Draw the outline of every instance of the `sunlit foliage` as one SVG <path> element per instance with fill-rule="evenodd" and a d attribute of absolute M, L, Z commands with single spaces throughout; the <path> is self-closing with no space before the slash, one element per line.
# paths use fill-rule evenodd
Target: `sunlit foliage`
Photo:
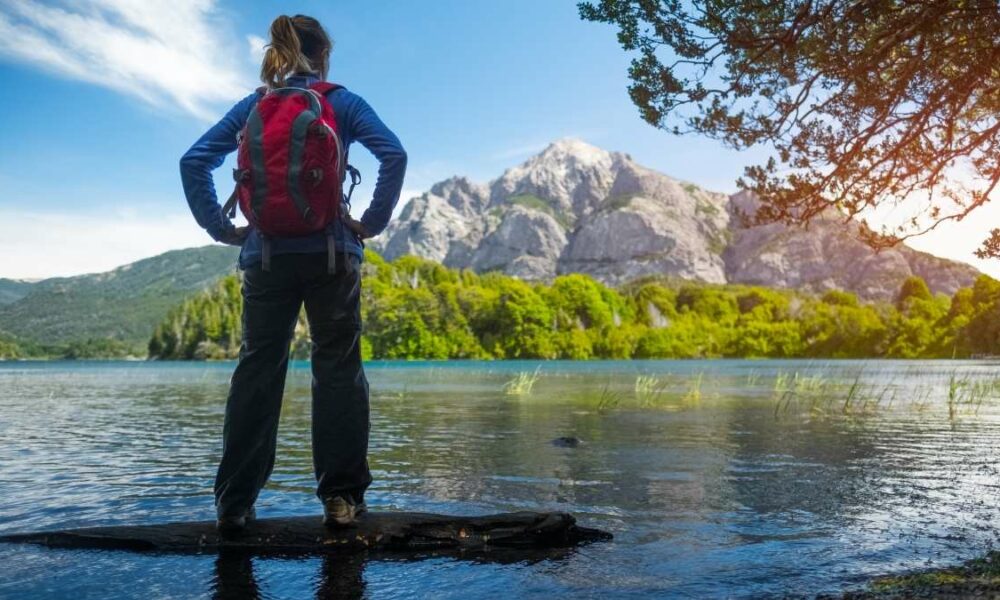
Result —
<path fill-rule="evenodd" d="M 905 281 L 895 303 L 862 303 L 851 293 L 832 290 L 819 297 L 785 290 L 733 285 L 724 286 L 644 279 L 614 290 L 580 273 L 558 277 L 548 284 L 531 283 L 496 273 L 476 274 L 408 256 L 389 262 L 369 252 L 363 265 L 363 352 L 366 358 L 415 359 L 540 359 L 768 357 L 777 358 L 804 357 L 959 357 L 1000 352 L 1000 283 L 986 276 L 951 297 L 933 296 L 919 277 Z M 178 305 L 157 328 L 149 344 L 150 357 L 173 359 L 228 359 L 237 355 L 241 333 L 239 279 L 230 275 L 213 288 Z M 294 357 L 307 359 L 310 346 L 305 321 L 301 318 L 292 347 Z"/>

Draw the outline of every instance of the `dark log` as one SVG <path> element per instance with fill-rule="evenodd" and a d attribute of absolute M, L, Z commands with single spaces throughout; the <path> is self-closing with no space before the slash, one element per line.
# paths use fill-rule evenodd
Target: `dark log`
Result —
<path fill-rule="evenodd" d="M 242 532 L 223 536 L 217 532 L 214 521 L 196 522 L 179 522 L 154 525 L 101 527 L 0 536 L 0 542 L 37 544 L 66 548 L 94 548 L 158 552 L 201 553 L 237 550 L 258 554 L 343 553 L 369 553 L 486 550 L 494 547 L 512 549 L 565 548 L 596 541 L 610 540 L 612 536 L 604 531 L 577 526 L 571 514 L 521 512 L 472 517 L 400 512 L 384 512 L 364 514 L 355 525 L 343 528 L 325 528 L 318 516 L 263 519 L 250 522 Z"/>

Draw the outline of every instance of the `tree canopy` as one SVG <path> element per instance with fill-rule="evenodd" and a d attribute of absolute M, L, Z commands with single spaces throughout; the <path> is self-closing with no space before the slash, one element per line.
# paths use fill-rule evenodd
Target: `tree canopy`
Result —
<path fill-rule="evenodd" d="M 637 53 L 630 67 L 630 96 L 647 122 L 676 133 L 693 132 L 715 138 L 736 149 L 767 143 L 774 151 L 766 163 L 747 167 L 738 185 L 755 193 L 763 203 L 751 218 L 755 222 L 803 223 L 832 209 L 863 222 L 890 207 L 902 205 L 902 217 L 889 225 L 860 229 L 863 238 L 874 247 L 886 247 L 931 230 L 943 222 L 960 220 L 988 201 L 1000 181 L 1000 14 L 996 0 L 595 0 L 578 4 L 582 19 L 617 25 L 619 42 L 626 51 Z M 976 255 L 1000 257 L 1000 229 L 994 229 Z"/>
<path fill-rule="evenodd" d="M 919 276 L 904 281 L 895 303 L 865 303 L 849 292 L 832 290 L 821 296 L 754 286 L 720 285 L 647 278 L 613 289 L 583 274 L 562 275 L 547 283 L 532 283 L 497 273 L 480 274 L 446 268 L 440 264 L 410 256 L 388 262 L 368 251 L 363 265 L 362 310 L 363 323 L 362 354 L 367 358 L 404 359 L 531 359 L 772 357 L 777 358 L 808 357 L 962 357 L 1000 352 L 1000 283 L 985 276 L 952 297 L 933 296 Z M 211 359 L 236 357 L 241 337 L 239 279 L 232 275 L 173 309 L 156 329 L 149 344 L 149 357 L 168 359 Z M 306 321 L 301 317 L 292 346 L 293 357 L 307 359 L 310 346 Z"/>

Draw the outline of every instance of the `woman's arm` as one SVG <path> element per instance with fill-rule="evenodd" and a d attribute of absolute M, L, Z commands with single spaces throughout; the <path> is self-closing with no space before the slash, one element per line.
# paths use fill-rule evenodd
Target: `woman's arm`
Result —
<path fill-rule="evenodd" d="M 180 171 L 184 192 L 191 211 L 198 224 L 206 230 L 214 240 L 229 243 L 241 243 L 246 231 L 239 232 L 227 216 L 223 214 L 219 204 L 211 172 L 222 165 L 226 156 L 237 149 L 237 134 L 243 127 L 251 109 L 259 97 L 256 91 L 239 102 L 215 125 L 204 134 L 180 159 Z"/>
<path fill-rule="evenodd" d="M 351 227 L 362 237 L 372 237 L 382 232 L 387 225 L 401 193 L 407 164 L 407 155 L 398 138 L 381 120 L 372 108 L 360 97 L 344 89 L 341 93 L 347 95 L 346 100 L 345 120 L 350 128 L 352 139 L 358 141 L 376 157 L 380 164 L 377 181 L 375 186 L 371 203 L 360 219 L 361 231 Z"/>

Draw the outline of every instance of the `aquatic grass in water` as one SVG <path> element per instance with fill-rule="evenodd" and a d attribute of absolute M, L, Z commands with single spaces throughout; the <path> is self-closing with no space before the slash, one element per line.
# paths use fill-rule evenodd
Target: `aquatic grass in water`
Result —
<path fill-rule="evenodd" d="M 965 415 L 977 415 L 984 404 L 1000 400 L 1000 378 L 967 373 L 952 373 L 945 383 L 939 379 L 920 381 L 920 372 L 895 373 L 881 381 L 878 374 L 867 372 L 865 365 L 847 377 L 832 377 L 807 366 L 806 370 L 780 371 L 774 374 L 770 386 L 774 417 L 799 415 L 811 418 L 860 417 L 893 411 L 911 411 L 921 415 L 944 409 L 949 420 L 956 420 Z M 707 392 L 705 386 L 716 379 L 706 377 L 705 371 L 680 375 L 676 373 L 644 374 L 634 376 L 632 395 L 606 385 L 597 393 L 587 395 L 599 414 L 621 409 L 652 409 L 687 410 L 700 408 L 710 398 L 721 398 L 718 393 Z M 539 370 L 518 372 L 502 387 L 507 395 L 524 396 L 531 395 L 539 378 Z M 738 382 L 760 386 L 767 381 L 767 376 L 754 371 Z"/>
<path fill-rule="evenodd" d="M 814 416 L 823 416 L 838 413 L 842 415 L 860 415 L 874 412 L 888 400 L 889 407 L 895 401 L 897 385 L 892 381 L 879 385 L 866 385 L 862 382 L 863 370 L 858 372 L 849 386 L 819 375 L 805 376 L 798 372 L 790 373 L 780 373 L 776 376 L 772 392 L 772 400 L 775 404 L 774 417 L 789 413 L 794 405 Z"/>
<path fill-rule="evenodd" d="M 848 414 L 853 403 L 859 396 L 862 390 L 861 378 L 863 373 L 859 372 L 848 390 L 842 410 L 843 414 Z"/>
<path fill-rule="evenodd" d="M 505 383 L 503 387 L 504 391 L 507 395 L 525 396 L 530 394 L 539 377 L 540 366 L 533 372 L 520 372 L 510 380 Z"/>
<path fill-rule="evenodd" d="M 704 378 L 704 372 L 699 372 L 695 379 L 692 382 L 683 398 L 683 402 L 688 405 L 699 404 L 702 399 L 702 385 Z"/>
<path fill-rule="evenodd" d="M 947 399 L 949 419 L 953 420 L 961 414 L 963 407 L 968 414 L 978 414 L 983 404 L 988 400 L 1000 399 L 1000 379 L 996 378 L 984 379 L 973 379 L 967 374 L 960 377 L 957 372 L 952 372 L 949 377 Z"/>
<path fill-rule="evenodd" d="M 652 376 L 641 375 L 636 378 L 635 385 L 635 396 L 640 407 L 647 408 L 659 405 L 669 384 L 669 380 L 659 378 Z"/>
<path fill-rule="evenodd" d="M 648 393 L 660 386 L 660 381 L 657 377 L 645 375 L 640 375 L 636 377 L 634 386 L 636 395 L 637 397 L 644 393 Z"/>
<path fill-rule="evenodd" d="M 873 414 L 890 410 L 910 410 L 922 414 L 936 407 L 945 407 L 949 420 L 955 420 L 964 415 L 977 415 L 985 403 L 1000 400 L 1000 377 L 976 377 L 967 372 L 960 375 L 956 372 L 951 374 L 945 387 L 936 382 L 913 383 L 920 373 L 908 374 L 898 381 L 895 376 L 884 382 L 865 380 L 863 368 L 849 384 L 827 379 L 821 376 L 804 376 L 798 372 L 779 372 L 774 378 L 771 397 L 775 417 L 791 413 L 808 413 L 814 416 L 840 415 L 854 417 Z"/>
<path fill-rule="evenodd" d="M 780 414 L 789 412 L 793 402 L 808 407 L 810 413 L 824 412 L 820 402 L 830 397 L 829 390 L 834 386 L 831 382 L 818 375 L 806 377 L 797 372 L 790 374 L 781 372 L 776 376 L 772 392 L 772 398 L 775 403 L 775 409 L 774 413 L 776 417 Z"/>
<path fill-rule="evenodd" d="M 597 403 L 597 408 L 598 412 L 603 413 L 618 408 L 621 403 L 622 396 L 620 393 L 612 391 L 610 388 L 610 383 L 606 383 L 603 387 Z"/>

